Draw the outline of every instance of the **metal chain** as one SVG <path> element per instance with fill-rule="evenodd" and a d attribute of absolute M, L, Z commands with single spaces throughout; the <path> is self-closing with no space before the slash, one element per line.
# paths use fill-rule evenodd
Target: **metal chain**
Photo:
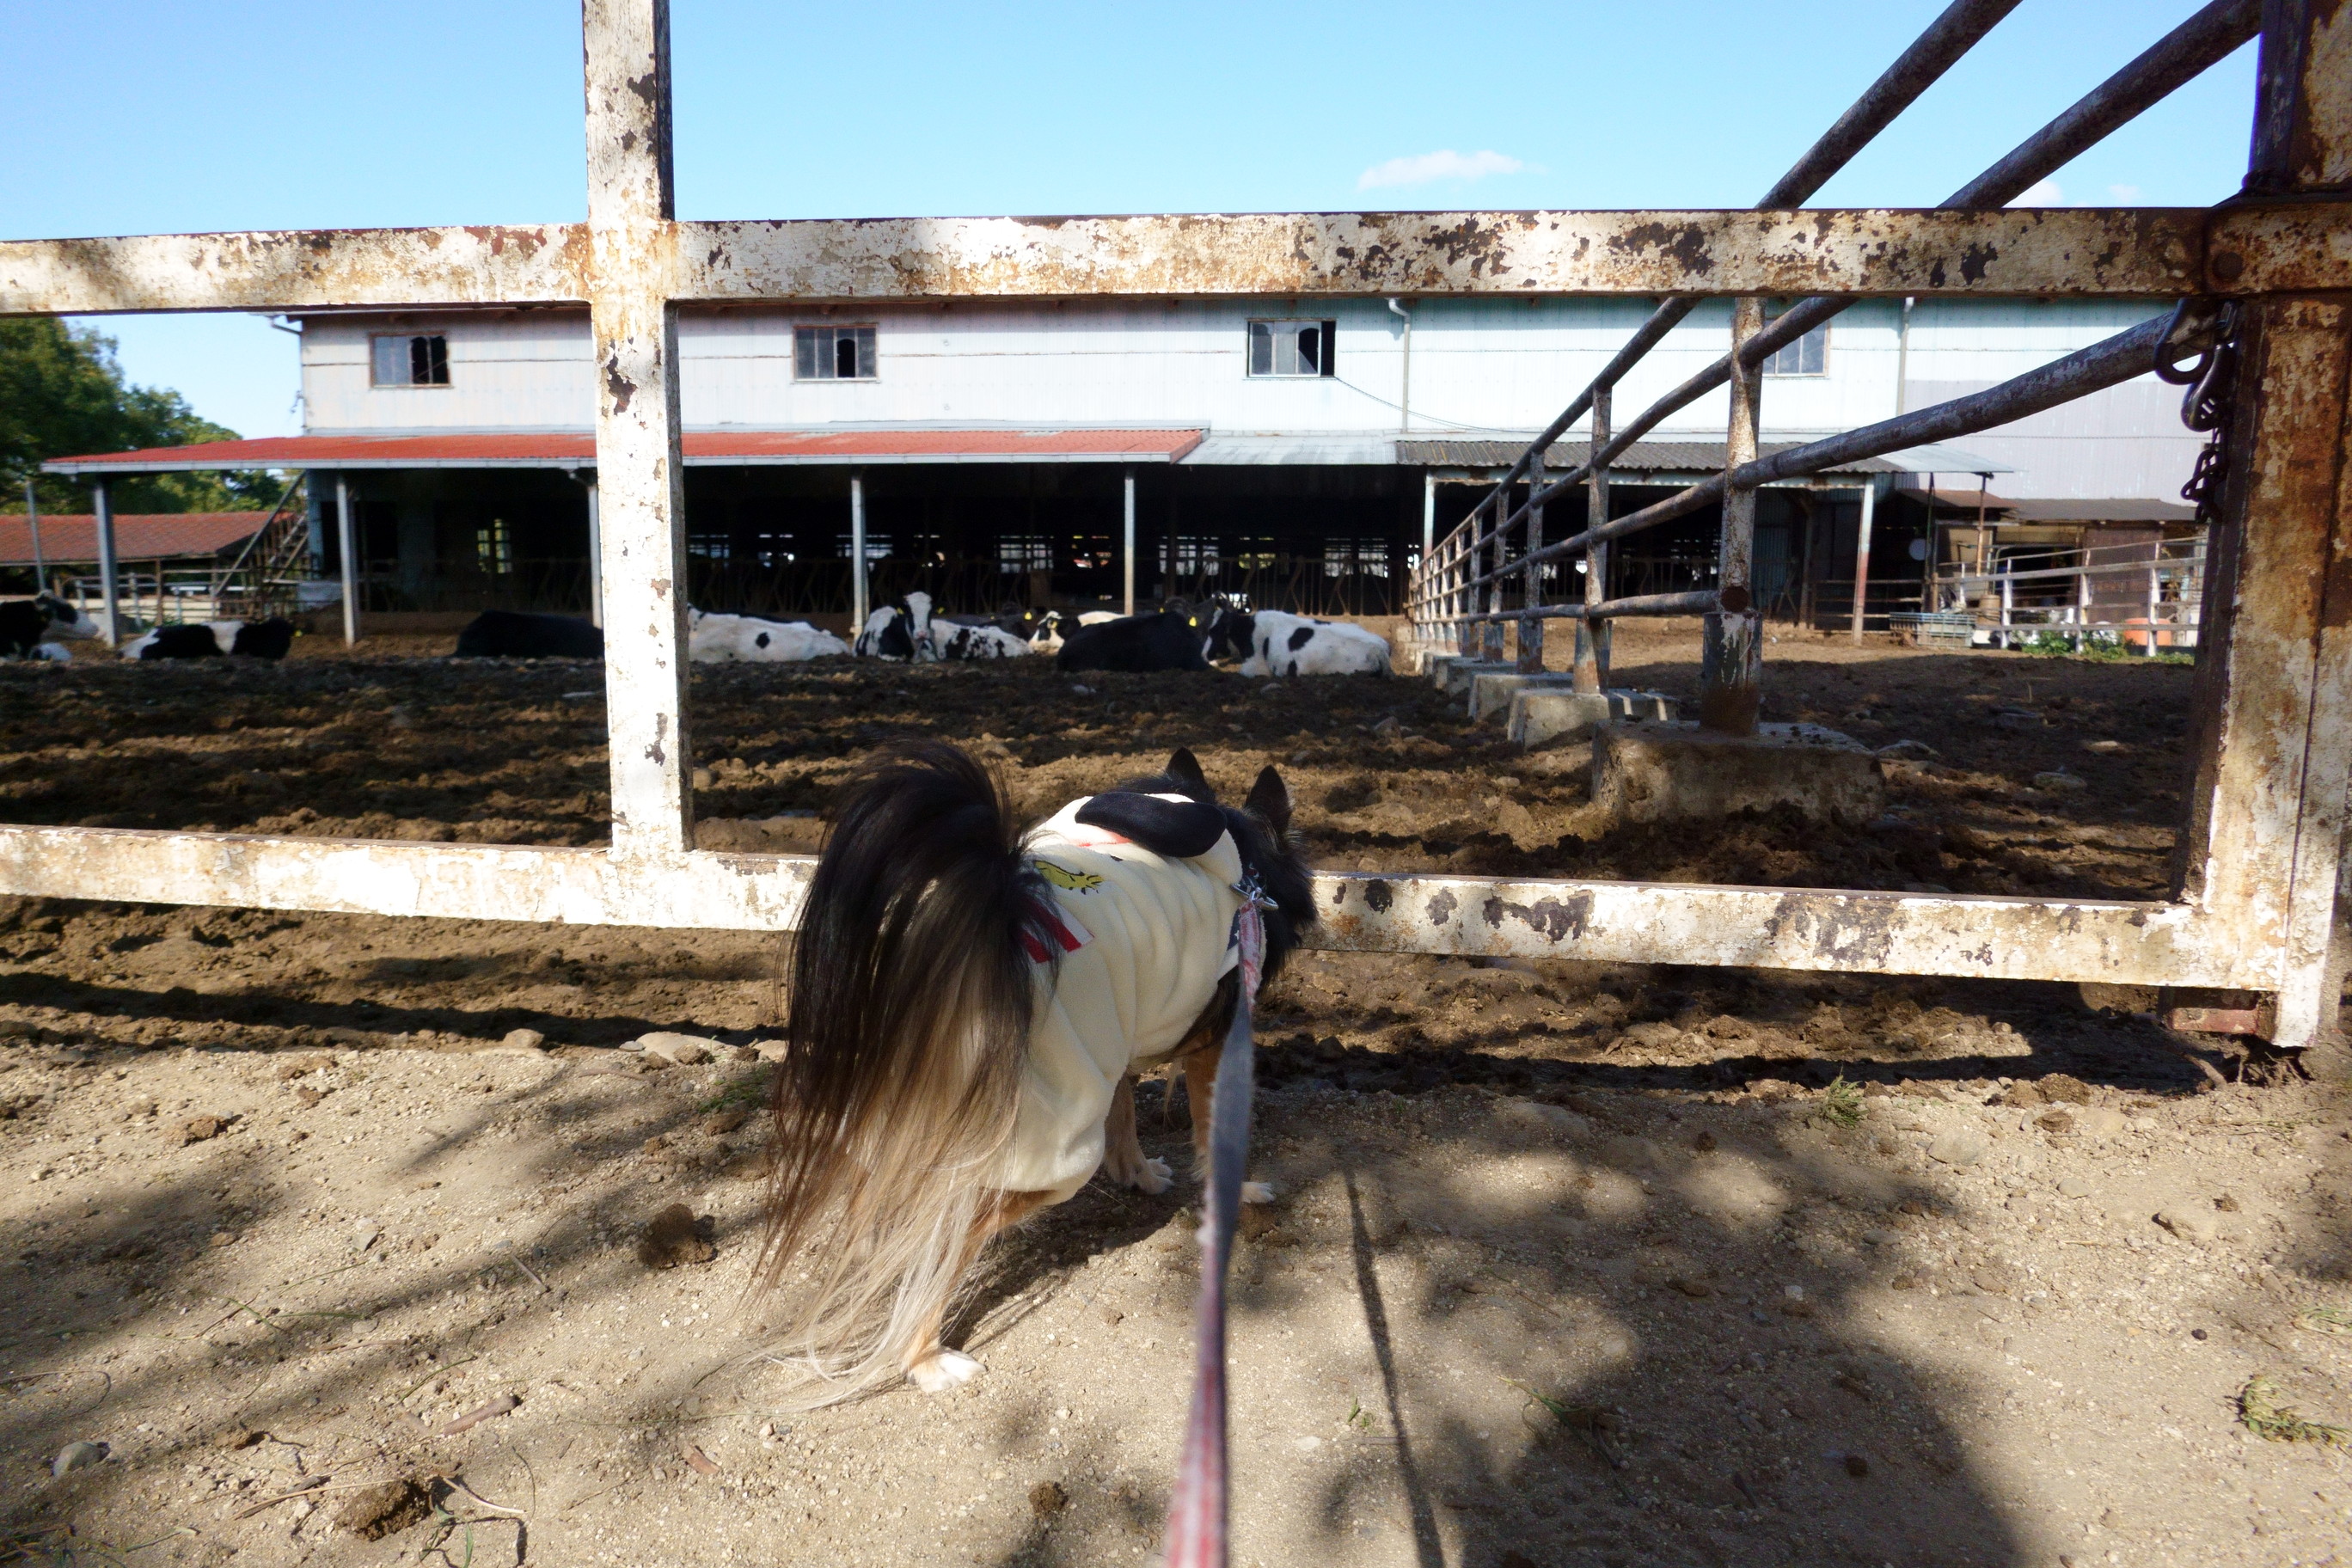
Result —
<path fill-rule="evenodd" d="M 2179 493 L 2195 507 L 2198 524 L 2210 530 L 2215 521 L 2227 475 L 2227 457 L 2240 346 L 2241 306 L 2234 300 L 2220 308 L 2215 334 L 2209 347 L 2184 367 L 2173 361 L 2172 342 L 2177 331 L 2194 308 L 2212 309 L 2210 300 L 2183 300 L 2176 308 L 2170 326 L 2156 350 L 2154 371 L 2160 380 L 2187 387 L 2181 409 L 2182 422 L 2189 429 L 2210 432 L 2211 437 L 2200 453 L 2191 476 Z"/>

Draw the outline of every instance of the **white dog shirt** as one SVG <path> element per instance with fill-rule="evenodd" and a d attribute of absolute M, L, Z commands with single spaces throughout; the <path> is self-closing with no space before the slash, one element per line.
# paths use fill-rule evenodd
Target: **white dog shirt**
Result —
<path fill-rule="evenodd" d="M 1108 829 L 1076 821 L 1084 798 L 1071 803 L 1031 834 L 1026 853 L 1047 885 L 1059 973 L 1049 962 L 1056 953 L 1031 944 L 1039 984 L 1013 1129 L 986 1183 L 1006 1192 L 1050 1192 L 1055 1203 L 1072 1196 L 1098 1170 L 1104 1155 L 1104 1123 L 1118 1083 L 1132 1065 L 1171 1053 L 1210 1004 L 1221 977 L 1238 962 L 1230 942 L 1243 872 L 1240 854 L 1229 830 L 1201 856 L 1167 858 Z"/>

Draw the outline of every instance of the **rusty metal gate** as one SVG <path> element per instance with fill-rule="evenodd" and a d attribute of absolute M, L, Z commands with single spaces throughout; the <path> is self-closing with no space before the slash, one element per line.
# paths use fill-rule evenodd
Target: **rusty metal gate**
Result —
<path fill-rule="evenodd" d="M 1752 210 L 690 222 L 674 217 L 666 0 L 585 0 L 588 217 L 584 225 L 138 237 L 0 243 L 0 314 L 586 303 L 593 321 L 614 822 L 610 848 L 554 848 L 0 826 L 0 891 L 86 899 L 585 923 L 782 930 L 794 923 L 811 860 L 693 851 L 686 717 L 677 312 L 683 304 L 1070 297 L 1650 295 L 1664 300 L 1599 379 L 1566 409 L 1416 580 L 1421 621 L 1499 645 L 1503 619 L 1539 646 L 1541 619 L 1708 613 L 1709 716 L 1732 728 L 1752 721 L 1759 671 L 1747 573 L 1756 485 L 2002 421 L 2165 364 L 2201 357 L 2203 416 L 2218 429 L 2192 792 L 2175 899 L 2137 902 L 1630 883 L 1330 874 L 1318 878 L 1322 943 L 1334 948 L 2226 987 L 2273 994 L 2281 1045 L 2314 1045 L 2332 1027 L 2340 974 L 2333 942 L 2352 735 L 2352 493 L 2344 457 L 2352 401 L 2352 0 L 2217 0 L 1935 210 L 1799 210 L 1805 199 L 2017 3 L 1958 0 Z M 1756 460 L 1758 370 L 1771 351 L 1862 296 L 1939 295 L 2177 298 L 2179 312 L 1977 396 Z M 2014 195 L 2258 33 L 2263 42 L 2251 167 L 2243 194 L 2213 209 L 2002 210 Z M 1609 458 L 1674 409 L 1727 382 L 1733 403 L 1727 472 L 1654 507 L 1546 546 L 1542 502 L 1572 483 L 1606 492 Z M 1726 512 L 1719 590 L 1663 601 L 1541 605 L 1540 565 L 1719 499 Z M 1610 387 L 1703 297 L 1735 299 L 1732 348 L 1717 365 L 1633 422 L 1612 427 Z M 1549 477 L 1543 450 L 1590 410 L 1594 461 Z M 1808 297 L 1767 326 L 1763 295 Z M 1521 574 L 1527 601 L 1506 612 L 1500 585 Z M 1597 679 L 1597 642 L 1579 661 Z"/>

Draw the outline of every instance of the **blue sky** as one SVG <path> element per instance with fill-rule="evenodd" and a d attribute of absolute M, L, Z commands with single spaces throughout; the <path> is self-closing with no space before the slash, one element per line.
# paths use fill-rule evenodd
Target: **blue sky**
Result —
<path fill-rule="evenodd" d="M 1127 6 L 868 4 L 819 7 L 673 0 L 680 214 L 698 217 L 1504 207 L 1738 206 L 1750 204 L 1940 8 L 1919 0 L 1832 0 L 1773 6 L 1718 0 L 1524 4 Z M 578 9 L 560 0 L 385 4 L 0 0 L 11 73 L 11 153 L 0 164 L 0 237 L 576 219 L 583 215 Z M 1934 205 L 2197 7 L 2189 0 L 2029 0 L 1815 200 L 1822 205 Z M 2250 47 L 2055 176 L 2047 205 L 2205 205 L 2234 190 L 2245 159 L 2253 77 Z M 179 387 L 206 416 L 253 436 L 294 430 L 294 340 L 247 316 L 110 319 L 132 379 Z"/>

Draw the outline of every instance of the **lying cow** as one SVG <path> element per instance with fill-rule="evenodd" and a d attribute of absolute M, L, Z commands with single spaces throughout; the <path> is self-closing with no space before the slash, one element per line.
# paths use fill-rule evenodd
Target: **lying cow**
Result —
<path fill-rule="evenodd" d="M 1066 626 L 1107 624 L 1120 617 L 1109 612 L 1096 611 L 1081 613 L 1073 618 L 1058 609 L 1031 613 L 1026 618 L 1030 625 L 1029 640 L 1032 650 L 1041 654 L 1057 654 L 1065 641 L 1064 630 Z"/>
<path fill-rule="evenodd" d="M 547 658 L 601 659 L 604 656 L 604 637 L 600 629 L 584 617 L 488 609 L 460 632 L 453 657 L 517 658 Z"/>
<path fill-rule="evenodd" d="M 1031 642 L 992 623 L 964 624 L 934 618 L 929 626 L 929 637 L 937 658 L 950 661 L 977 660 L 1027 656 L 1034 652 Z"/>
<path fill-rule="evenodd" d="M 928 595 L 917 590 L 907 594 L 901 605 L 878 607 L 870 614 L 856 638 L 853 651 L 857 658 L 877 658 L 891 661 L 930 662 L 940 657 L 929 637 L 932 601 Z"/>
<path fill-rule="evenodd" d="M 23 658 L 29 658 L 66 661 L 70 658 L 58 638 L 97 638 L 103 635 L 99 624 L 66 600 L 44 592 L 32 598 L 0 603 L 0 657 Z"/>
<path fill-rule="evenodd" d="M 804 622 L 782 622 L 745 616 L 689 611 L 688 656 L 692 662 L 793 662 L 850 655 L 850 647 L 840 638 Z"/>
<path fill-rule="evenodd" d="M 1391 674 L 1389 643 L 1377 634 L 1349 623 L 1327 622 L 1276 611 L 1244 612 L 1221 606 L 1211 615 L 1206 628 L 1206 653 L 1211 659 L 1240 658 L 1239 673 L 1252 677 L 1339 674 Z"/>
<path fill-rule="evenodd" d="M 1124 617 L 1076 627 L 1065 640 L 1057 657 L 1057 668 L 1066 672 L 1101 670 L 1141 673 L 1166 670 L 1207 670 L 1201 634 L 1183 615 L 1163 611 L 1155 614 Z"/>
<path fill-rule="evenodd" d="M 156 627 L 122 647 L 121 656 L 126 659 L 151 660 L 201 658 L 232 656 L 278 661 L 289 653 L 295 629 L 290 622 L 281 616 L 256 622 L 227 620 Z"/>

